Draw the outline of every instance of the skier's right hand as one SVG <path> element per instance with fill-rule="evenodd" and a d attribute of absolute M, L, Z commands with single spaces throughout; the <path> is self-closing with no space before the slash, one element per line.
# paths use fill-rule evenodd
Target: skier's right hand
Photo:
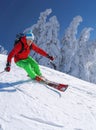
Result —
<path fill-rule="evenodd" d="M 7 72 L 11 71 L 10 70 L 10 67 L 11 65 L 8 61 L 5 68 L 6 73 Z"/>
<path fill-rule="evenodd" d="M 54 57 L 49 55 L 50 54 L 47 54 L 47 58 L 48 58 L 53 61 L 54 59 Z"/>

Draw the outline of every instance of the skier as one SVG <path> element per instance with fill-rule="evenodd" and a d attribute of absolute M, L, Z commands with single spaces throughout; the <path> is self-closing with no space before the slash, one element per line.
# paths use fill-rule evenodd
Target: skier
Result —
<path fill-rule="evenodd" d="M 30 56 L 29 55 L 31 50 L 33 50 L 38 53 L 50 59 L 50 60 L 54 60 L 54 57 L 49 55 L 49 54 L 42 49 L 37 46 L 33 41 L 34 41 L 34 33 L 33 35 L 32 30 L 30 30 L 26 32 L 25 35 L 26 36 L 23 36 L 20 40 L 19 42 L 18 40 L 18 44 L 16 44 L 9 54 L 7 58 L 7 63 L 5 69 L 6 72 L 9 72 L 11 68 L 11 61 L 14 56 L 14 61 L 16 64 L 18 66 L 24 69 L 27 73 L 29 77 L 38 81 L 42 81 L 43 80 L 42 78 L 42 74 L 39 66 L 37 62 Z"/>

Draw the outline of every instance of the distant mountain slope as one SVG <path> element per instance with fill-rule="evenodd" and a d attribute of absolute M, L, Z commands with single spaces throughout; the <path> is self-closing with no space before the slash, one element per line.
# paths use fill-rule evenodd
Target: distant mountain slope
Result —
<path fill-rule="evenodd" d="M 65 93 L 60 92 L 53 89 L 43 84 L 37 82 L 30 79 L 29 78 L 24 70 L 18 67 L 12 61 L 12 64 L 11 71 L 0 74 L 0 126 L 0 130 L 96 130 L 96 85 L 86 82 L 65 74 L 48 68 L 43 66 L 40 66 L 43 74 L 45 76 L 49 79 L 55 81 L 63 83 L 68 83 L 69 87 Z M 0 72 L 5 69 L 4 68 L 6 63 L 6 56 L 4 55 L 0 55 Z"/>

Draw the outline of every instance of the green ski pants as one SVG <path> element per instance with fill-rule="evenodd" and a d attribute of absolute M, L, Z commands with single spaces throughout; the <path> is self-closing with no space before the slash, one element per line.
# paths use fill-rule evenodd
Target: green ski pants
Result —
<path fill-rule="evenodd" d="M 31 78 L 33 79 L 37 76 L 38 76 L 42 75 L 38 64 L 31 56 L 28 56 L 28 58 L 23 60 L 21 60 L 17 62 L 16 61 L 16 65 L 24 69 Z"/>

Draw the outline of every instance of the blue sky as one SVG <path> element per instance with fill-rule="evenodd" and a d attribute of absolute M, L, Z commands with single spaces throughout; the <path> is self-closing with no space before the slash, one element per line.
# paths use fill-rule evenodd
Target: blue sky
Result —
<path fill-rule="evenodd" d="M 21 32 L 26 28 L 31 26 L 36 23 L 39 17 L 40 13 L 41 12 L 45 11 L 47 9 L 51 8 L 53 12 L 52 13 L 50 16 L 53 15 L 57 16 L 57 18 L 60 24 L 60 35 L 63 36 L 65 30 L 69 25 L 73 18 L 74 17 L 78 15 L 79 15 L 83 18 L 83 22 L 79 25 L 79 31 L 80 31 L 85 27 L 90 27 L 94 28 L 94 31 L 91 32 L 91 39 L 96 39 L 96 0 L 0 0 L 2 1 L 0 5 L 0 44 L 4 46 L 6 48 L 4 49 L 10 50 L 12 47 L 13 43 L 16 33 Z"/>

